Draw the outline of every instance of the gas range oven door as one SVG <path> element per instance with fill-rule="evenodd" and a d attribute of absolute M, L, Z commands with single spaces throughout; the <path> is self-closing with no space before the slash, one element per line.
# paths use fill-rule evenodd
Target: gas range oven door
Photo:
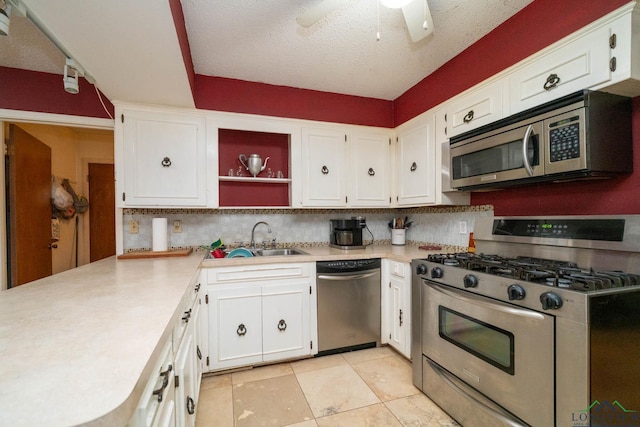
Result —
<path fill-rule="evenodd" d="M 480 405 L 484 415 L 493 413 L 495 418 L 489 425 L 512 426 L 526 425 L 545 427 L 554 426 L 554 317 L 531 310 L 524 309 L 474 294 L 430 282 L 424 280 L 422 297 L 423 317 L 422 353 L 426 357 L 423 370 L 423 391 L 465 426 L 488 425 L 486 421 L 475 416 L 480 411 L 458 414 L 454 413 L 470 403 Z M 494 402 L 507 411 L 491 408 L 496 406 Z"/>

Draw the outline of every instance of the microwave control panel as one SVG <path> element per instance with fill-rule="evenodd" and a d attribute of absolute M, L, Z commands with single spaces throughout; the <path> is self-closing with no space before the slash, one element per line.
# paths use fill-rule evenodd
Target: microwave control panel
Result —
<path fill-rule="evenodd" d="M 578 121 L 579 117 L 575 116 L 570 118 L 555 122 L 549 125 L 549 136 L 550 162 L 555 162 L 578 158 L 580 157 L 580 129 Z"/>

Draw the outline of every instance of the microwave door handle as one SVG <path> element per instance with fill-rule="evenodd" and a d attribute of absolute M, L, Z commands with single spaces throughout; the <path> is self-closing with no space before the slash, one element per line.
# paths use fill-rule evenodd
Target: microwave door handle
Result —
<path fill-rule="evenodd" d="M 528 160 L 527 153 L 528 153 L 529 139 L 533 131 L 533 125 L 529 125 L 526 130 L 523 139 L 523 143 L 522 147 L 523 153 L 523 163 L 526 170 L 529 176 L 534 176 L 534 172 Z"/>

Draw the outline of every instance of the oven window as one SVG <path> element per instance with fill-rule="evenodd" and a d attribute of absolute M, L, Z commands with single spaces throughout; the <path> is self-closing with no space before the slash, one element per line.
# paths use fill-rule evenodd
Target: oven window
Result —
<path fill-rule="evenodd" d="M 514 375 L 514 335 L 509 332 L 442 306 L 439 306 L 439 334 L 442 338 L 511 375 Z"/>
<path fill-rule="evenodd" d="M 453 179 L 459 179 L 523 168 L 524 166 L 523 158 L 522 139 L 518 140 L 462 155 L 452 157 Z M 532 135 L 528 146 L 527 157 L 531 166 L 537 166 L 540 162 L 538 146 L 538 135 Z"/>

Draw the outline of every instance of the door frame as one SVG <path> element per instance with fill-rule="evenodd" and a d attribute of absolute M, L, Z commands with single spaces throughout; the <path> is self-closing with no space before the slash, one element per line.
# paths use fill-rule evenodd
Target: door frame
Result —
<path fill-rule="evenodd" d="M 33 112 L 16 110 L 0 109 L 0 143 L 3 148 L 2 152 L 4 155 L 5 139 L 5 122 L 22 123 L 32 123 L 95 129 L 114 130 L 115 124 L 114 120 L 89 117 L 76 116 L 48 113 Z M 5 161 L 0 162 L 0 291 L 6 290 L 8 285 L 7 276 L 8 267 L 7 262 L 6 233 L 6 203 L 5 180 Z M 118 227 L 116 224 L 116 232 L 118 232 Z M 118 218 L 118 212 L 116 212 L 116 218 Z"/>

